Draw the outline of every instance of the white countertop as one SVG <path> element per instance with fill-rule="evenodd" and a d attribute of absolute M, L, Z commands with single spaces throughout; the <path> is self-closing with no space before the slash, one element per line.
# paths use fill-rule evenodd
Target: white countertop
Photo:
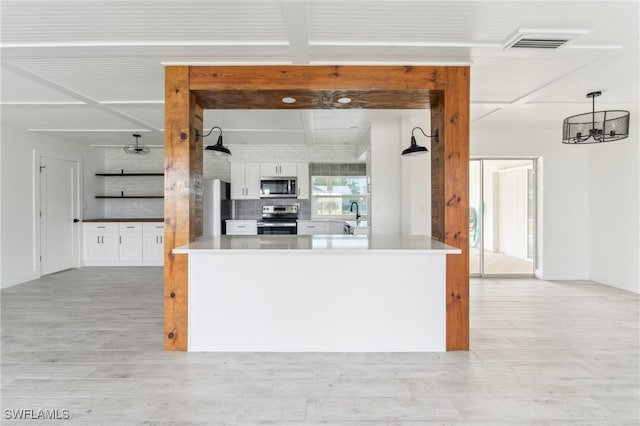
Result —
<path fill-rule="evenodd" d="M 172 249 L 174 254 L 233 252 L 253 252 L 260 251 L 296 253 L 327 252 L 342 251 L 364 253 L 416 253 L 421 252 L 435 254 L 460 254 L 462 250 L 445 244 L 426 236 L 398 235 L 261 235 L 224 235 L 218 236 L 204 237 L 186 245 Z"/>

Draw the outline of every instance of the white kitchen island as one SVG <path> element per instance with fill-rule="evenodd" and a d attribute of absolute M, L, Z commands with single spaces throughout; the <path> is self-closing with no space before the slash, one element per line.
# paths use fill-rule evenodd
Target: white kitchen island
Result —
<path fill-rule="evenodd" d="M 459 249 L 443 244 L 428 237 L 395 235 L 310 235 L 306 236 L 263 235 L 259 236 L 220 236 L 201 239 L 173 250 L 174 254 L 187 254 L 189 258 L 189 342 L 189 351 L 279 351 L 360 352 L 445 351 L 445 321 L 446 255 L 462 253 Z"/>

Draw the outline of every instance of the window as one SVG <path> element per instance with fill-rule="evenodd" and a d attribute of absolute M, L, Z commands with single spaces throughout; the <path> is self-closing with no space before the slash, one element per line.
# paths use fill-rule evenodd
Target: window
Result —
<path fill-rule="evenodd" d="M 351 208 L 353 202 L 358 203 L 358 209 L 361 216 L 366 216 L 368 211 L 367 176 L 311 176 L 311 206 L 313 218 L 342 218 L 355 216 L 355 205 L 352 213 Z"/>

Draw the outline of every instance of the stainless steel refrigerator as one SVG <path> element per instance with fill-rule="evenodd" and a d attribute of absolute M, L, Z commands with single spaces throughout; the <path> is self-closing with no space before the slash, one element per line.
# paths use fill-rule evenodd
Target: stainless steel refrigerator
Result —
<path fill-rule="evenodd" d="M 203 187 L 203 232 L 204 236 L 217 235 L 226 235 L 226 219 L 232 219 L 232 208 L 230 196 L 230 184 L 219 179 L 205 179 Z"/>

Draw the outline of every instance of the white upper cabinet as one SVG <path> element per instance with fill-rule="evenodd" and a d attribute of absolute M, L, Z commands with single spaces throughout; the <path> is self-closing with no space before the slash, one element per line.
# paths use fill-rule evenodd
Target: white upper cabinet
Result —
<path fill-rule="evenodd" d="M 293 177 L 297 176 L 297 163 L 260 163 L 260 175 L 264 177 Z"/>
<path fill-rule="evenodd" d="M 230 167 L 231 185 L 231 199 L 259 199 L 260 193 L 260 163 L 243 163 L 233 162 Z"/>
<path fill-rule="evenodd" d="M 309 199 L 309 192 L 310 188 L 309 179 L 309 163 L 297 163 L 297 188 L 298 192 L 297 199 Z"/>

